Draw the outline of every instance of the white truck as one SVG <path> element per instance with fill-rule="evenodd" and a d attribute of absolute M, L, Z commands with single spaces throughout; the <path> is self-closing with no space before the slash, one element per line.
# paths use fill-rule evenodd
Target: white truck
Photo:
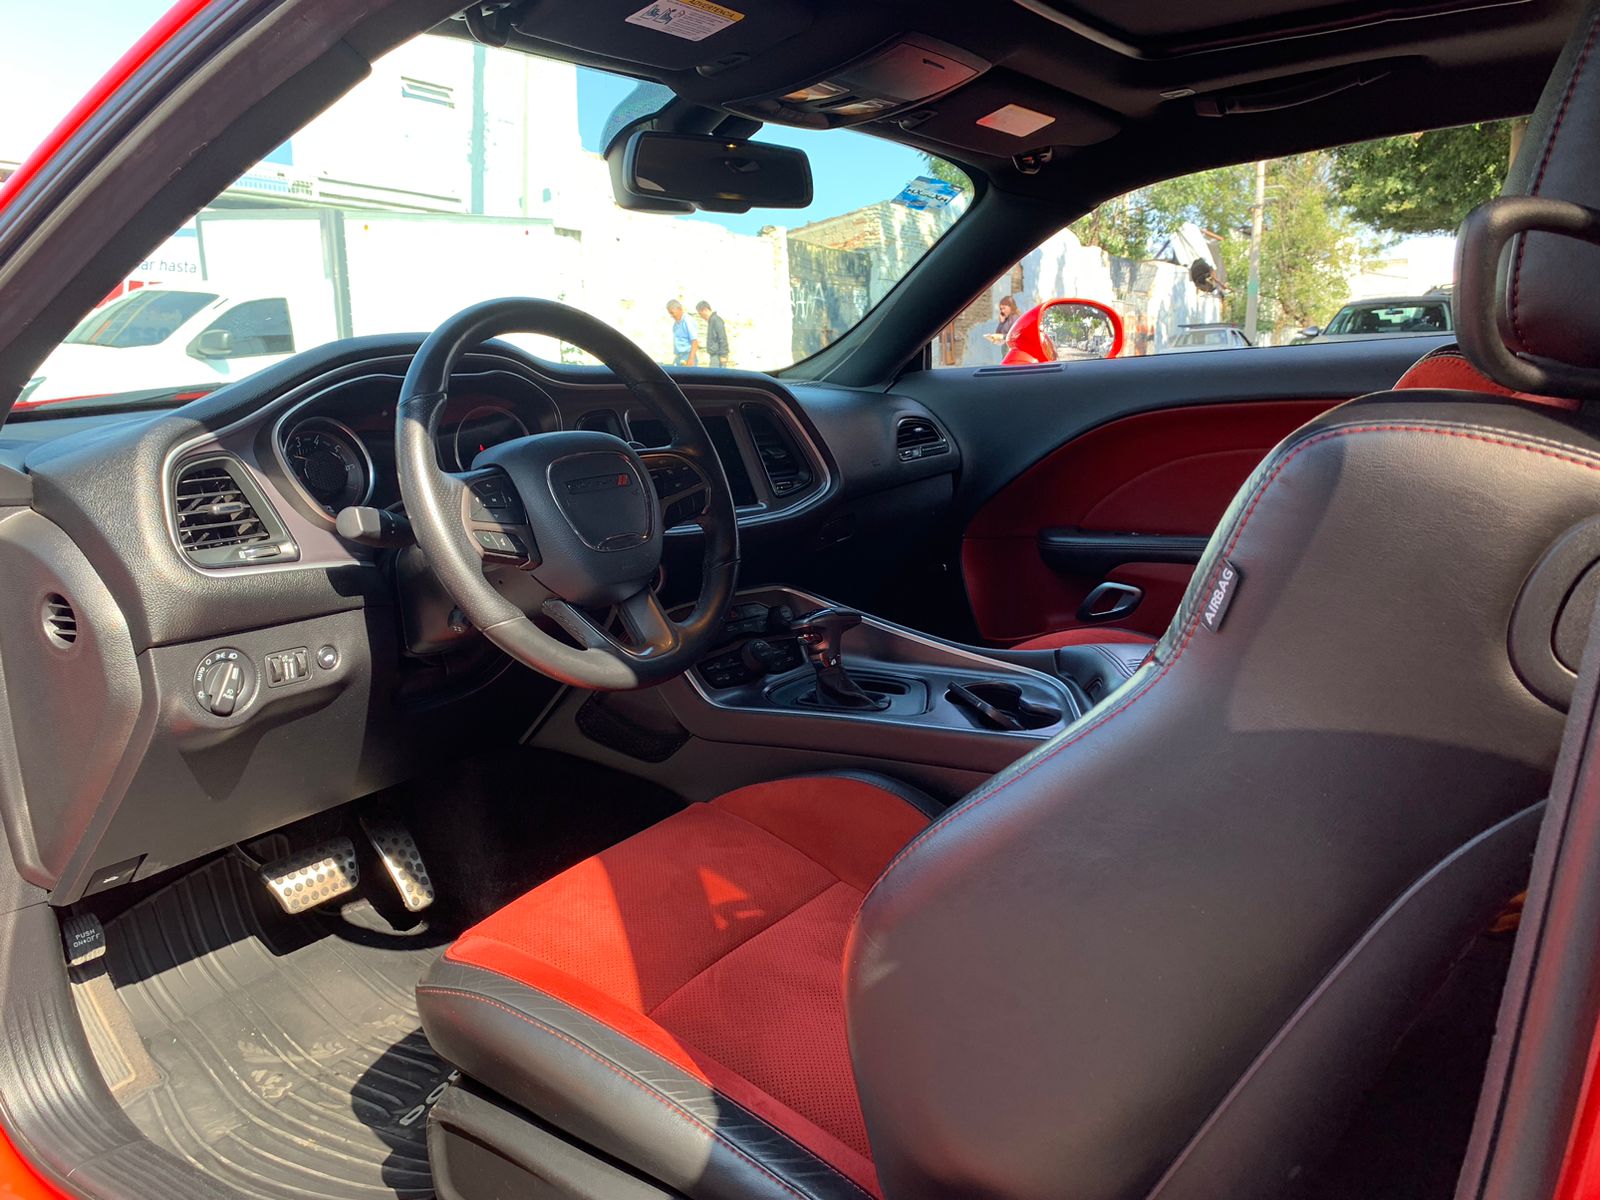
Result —
<path fill-rule="evenodd" d="M 481 299 L 504 295 L 545 295 L 582 303 L 573 293 L 579 242 L 557 234 L 549 219 L 497 219 L 458 214 L 396 213 L 320 208 L 203 211 L 195 220 L 202 282 L 146 285 L 92 311 L 56 349 L 24 388 L 18 407 L 116 396 L 202 392 L 241 378 L 299 351 L 353 335 L 430 330 L 452 313 Z M 559 347 L 530 339 L 528 348 L 557 358 Z"/>

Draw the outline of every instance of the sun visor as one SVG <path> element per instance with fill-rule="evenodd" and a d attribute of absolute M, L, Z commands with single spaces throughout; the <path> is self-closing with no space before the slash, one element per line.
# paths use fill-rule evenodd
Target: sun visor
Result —
<path fill-rule="evenodd" d="M 813 20 L 810 8 L 796 0 L 732 0 L 729 4 L 708 0 L 584 0 L 583 4 L 562 0 L 545 0 L 525 7 L 516 19 L 519 33 L 590 53 L 666 71 L 679 71 L 758 55 L 808 28 Z"/>
<path fill-rule="evenodd" d="M 1122 128 L 1118 119 L 1104 109 L 1021 75 L 995 69 L 978 80 L 899 120 L 901 127 L 940 142 L 994 157 L 1012 157 L 1042 146 L 1085 146 L 1108 140 Z"/>

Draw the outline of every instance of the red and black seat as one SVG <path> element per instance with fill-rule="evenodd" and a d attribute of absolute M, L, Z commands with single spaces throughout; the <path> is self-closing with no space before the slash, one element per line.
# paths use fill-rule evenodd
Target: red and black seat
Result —
<path fill-rule="evenodd" d="M 899 849 L 925 827 L 940 807 L 916 790 L 864 776 L 824 775 L 749 786 L 688 809 L 557 876 L 462 935 L 419 991 L 433 1045 L 469 1075 L 535 1112 L 562 1111 L 565 1130 L 666 1180 L 711 1195 L 783 1194 L 779 1180 L 795 1173 L 818 1195 L 860 1196 L 878 1191 L 846 1042 L 841 970 L 846 932 L 867 890 Z M 588 1078 L 580 1090 L 562 1096 L 564 1084 Z"/>
<path fill-rule="evenodd" d="M 427 1036 L 467 1076 L 434 1110 L 431 1142 L 442 1194 L 515 1194 L 506 1163 L 553 1195 L 749 1198 L 1234 1198 L 1274 1195 L 1327 1146 L 1465 945 L 1524 883 L 1577 664 L 1549 659 L 1566 595 L 1552 570 L 1587 571 L 1590 559 L 1553 551 L 1600 512 L 1600 437 L 1569 410 L 1479 391 L 1416 388 L 1366 397 L 1321 416 L 1279 445 L 1245 485 L 1218 528 L 1173 624 L 1129 682 L 1088 716 L 930 821 L 926 801 L 886 781 L 828 775 L 746 788 L 689 809 L 544 884 L 461 937 L 418 989 Z M 1533 118 L 1517 178 L 1533 193 L 1600 201 L 1600 86 L 1584 73 L 1591 14 Z M 1529 235 L 1514 300 L 1543 320 L 1542 347 L 1600 345 L 1594 305 L 1566 303 L 1578 281 L 1600 286 L 1600 251 L 1553 253 L 1554 235 Z"/>

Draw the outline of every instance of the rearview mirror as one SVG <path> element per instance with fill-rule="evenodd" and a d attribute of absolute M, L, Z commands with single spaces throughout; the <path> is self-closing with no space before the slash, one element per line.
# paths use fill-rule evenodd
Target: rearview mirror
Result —
<path fill-rule="evenodd" d="M 803 151 L 783 146 L 715 136 L 639 130 L 630 136 L 622 154 L 620 188 L 633 194 L 634 203 L 628 203 L 619 189 L 618 202 L 625 207 L 659 207 L 668 211 L 682 211 L 685 205 L 708 211 L 742 213 L 754 208 L 804 208 L 812 202 L 813 186 L 809 160 Z"/>

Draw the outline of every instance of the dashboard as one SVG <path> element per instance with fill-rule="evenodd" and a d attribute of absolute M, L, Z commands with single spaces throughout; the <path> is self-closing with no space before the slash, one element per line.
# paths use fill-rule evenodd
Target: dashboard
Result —
<path fill-rule="evenodd" d="M 397 373 L 376 372 L 334 382 L 287 407 L 273 422 L 270 437 L 271 460 L 309 517 L 332 519 L 346 506 L 400 509 L 400 494 L 394 462 L 394 411 L 403 377 Z M 602 384 L 576 391 L 507 367 L 458 372 L 435 436 L 438 464 L 446 471 L 468 471 L 486 449 L 521 437 L 569 428 L 601 431 L 622 437 L 641 449 L 665 447 L 670 440 L 665 426 L 622 389 Z M 822 450 L 791 406 L 793 402 L 774 386 L 745 384 L 692 387 L 692 398 L 722 463 L 743 521 L 790 512 L 826 492 L 832 474 Z M 674 503 L 664 515 L 669 528 L 684 527 L 698 516 L 704 497 Z M 658 493 L 666 498 L 676 489 L 667 467 L 652 472 Z"/>
<path fill-rule="evenodd" d="M 39 414 L 0 430 L 0 658 L 8 679 L 30 681 L 26 704 L 10 704 L 18 777 L 28 780 L 25 810 L 11 834 L 21 870 L 59 903 L 155 873 L 418 775 L 461 748 L 520 735 L 557 685 L 510 662 L 455 614 L 418 547 L 387 548 L 341 538 L 334 518 L 346 506 L 400 510 L 394 441 L 395 405 L 418 338 L 357 338 L 301 354 L 183 407 L 166 411 Z M 961 466 L 960 450 L 923 405 L 891 393 L 785 382 L 749 371 L 674 372 L 705 425 L 735 494 L 744 583 L 792 582 L 849 598 L 838 582 L 871 583 L 929 560 Z M 605 369 L 548 363 L 496 343 L 463 357 L 433 438 L 442 469 L 466 470 L 486 448 L 526 434 L 575 429 L 606 431 L 651 449 L 668 441 L 663 424 Z M 649 460 L 668 526 L 660 591 L 667 604 L 696 593 L 703 543 L 694 505 L 664 455 Z M 532 576 L 504 567 L 508 590 Z"/>

